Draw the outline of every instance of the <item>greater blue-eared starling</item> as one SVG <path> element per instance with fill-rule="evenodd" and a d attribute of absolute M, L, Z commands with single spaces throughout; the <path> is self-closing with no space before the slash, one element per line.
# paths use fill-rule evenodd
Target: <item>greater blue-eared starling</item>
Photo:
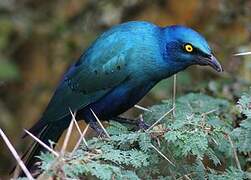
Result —
<path fill-rule="evenodd" d="M 71 116 L 69 109 L 77 113 L 77 119 L 83 119 L 90 124 L 92 128 L 99 132 L 100 128 L 91 110 L 95 113 L 100 120 L 108 120 L 116 117 L 127 110 L 132 107 L 148 93 L 158 82 L 175 74 L 183 70 L 192 65 L 208 65 L 218 72 L 222 71 L 221 66 L 213 54 L 206 40 L 197 32 L 187 27 L 179 25 L 160 27 L 152 23 L 140 21 L 134 21 L 117 25 L 100 35 L 83 53 L 77 61 L 73 64 L 63 76 L 41 118 L 29 131 L 41 139 L 44 143 L 49 144 L 49 140 L 57 142 L 64 130 L 68 127 L 72 117 Z M 30 152 L 26 162 L 27 167 L 31 169 L 37 160 L 35 156 L 39 155 L 40 151 L 44 151 L 44 148 L 38 144 L 35 144 Z"/>

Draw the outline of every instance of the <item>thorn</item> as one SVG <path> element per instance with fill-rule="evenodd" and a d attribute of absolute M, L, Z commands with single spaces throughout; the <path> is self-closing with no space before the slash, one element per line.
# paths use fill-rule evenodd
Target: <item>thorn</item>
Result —
<path fill-rule="evenodd" d="M 173 108 L 171 109 L 163 115 L 154 123 L 145 131 L 147 132 L 151 129 L 156 125 L 163 119 L 171 112 L 175 109 L 175 107 L 171 107 Z"/>
<path fill-rule="evenodd" d="M 139 105 L 134 105 L 134 107 L 144 111 L 151 112 L 153 111 L 151 110 L 146 108 Z"/>
<path fill-rule="evenodd" d="M 100 121 L 92 109 L 90 109 L 96 119 L 100 126 L 101 127 L 108 138 L 112 138 L 110 136 Z"/>
<path fill-rule="evenodd" d="M 241 53 L 236 53 L 232 55 L 234 56 L 240 56 L 251 55 L 251 52 L 243 52 Z"/>
<path fill-rule="evenodd" d="M 84 137 L 89 127 L 89 125 L 88 123 L 84 130 L 82 134 L 81 132 L 81 136 L 73 149 L 71 153 L 72 154 L 76 151 L 80 144 L 82 139 L 83 139 L 83 140 L 87 148 L 88 146 L 88 145 Z"/>
<path fill-rule="evenodd" d="M 173 86 L 173 109 L 174 107 L 173 111 L 173 115 L 175 118 L 175 114 L 176 100 L 176 95 L 177 81 L 177 74 L 174 75 Z"/>
<path fill-rule="evenodd" d="M 59 157 L 59 154 L 47 145 L 35 136 L 27 130 L 25 129 L 23 130 L 29 135 L 36 141 L 46 149 L 56 156 L 57 157 Z"/>
<path fill-rule="evenodd" d="M 80 135 L 81 138 L 82 134 L 82 133 L 80 128 L 76 120 L 75 116 L 70 109 L 70 112 L 72 116 L 74 123 Z M 80 140 L 84 140 L 83 141 L 86 146 L 88 146 L 86 141 L 84 137 L 84 135 Z M 81 142 L 82 141 L 80 141 L 80 142 Z"/>
<path fill-rule="evenodd" d="M 7 146 L 18 163 L 19 165 L 22 169 L 25 174 L 29 180 L 34 180 L 34 179 L 29 171 L 19 156 L 15 149 L 12 145 L 7 137 L 2 130 L 1 128 L 0 130 L 0 134 L 5 142 Z"/>
<path fill-rule="evenodd" d="M 171 161 L 161 152 L 153 145 L 151 143 L 151 147 L 155 150 L 165 159 L 172 165 L 175 167 L 175 164 Z"/>
<path fill-rule="evenodd" d="M 229 134 L 228 136 L 227 134 L 228 138 L 228 139 L 232 148 L 235 161 L 238 169 L 241 170 L 242 170 L 241 167 L 240 162 L 238 158 L 237 152 L 236 151 L 236 147 L 235 149 L 234 144 Z"/>
<path fill-rule="evenodd" d="M 191 180 L 191 177 L 190 179 L 188 175 L 184 175 L 184 176 L 187 180 Z"/>
<path fill-rule="evenodd" d="M 21 169 L 20 168 L 19 162 L 15 169 L 13 173 L 13 175 L 12 179 L 16 180 L 17 179 L 18 179 L 20 172 Z"/>
<path fill-rule="evenodd" d="M 59 152 L 63 155 L 69 142 L 70 137 L 72 130 L 75 117 L 75 112 L 72 118 L 69 126 L 65 137 L 64 140 L 61 150 L 61 152 Z M 73 114 L 71 110 L 70 109 L 70 113 Z"/>
<path fill-rule="evenodd" d="M 213 109 L 207 112 L 203 113 L 202 112 L 202 116 L 205 116 L 215 112 L 219 110 L 217 109 Z"/>

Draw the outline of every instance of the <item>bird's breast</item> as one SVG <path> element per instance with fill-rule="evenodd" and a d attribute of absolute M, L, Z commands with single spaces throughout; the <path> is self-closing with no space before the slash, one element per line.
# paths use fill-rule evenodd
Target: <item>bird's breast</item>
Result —
<path fill-rule="evenodd" d="M 131 108 L 132 107 L 145 96 L 156 83 L 152 82 L 146 82 L 146 83 L 139 85 L 127 84 L 123 84 L 107 93 L 106 95 L 97 101 L 91 104 L 86 108 L 89 109 L 93 109 L 100 119 L 108 120 L 109 119 L 113 117 L 115 117 Z"/>

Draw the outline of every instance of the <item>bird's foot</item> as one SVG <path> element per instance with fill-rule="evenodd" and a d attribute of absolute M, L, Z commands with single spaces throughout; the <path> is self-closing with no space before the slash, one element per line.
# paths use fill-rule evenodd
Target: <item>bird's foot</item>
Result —
<path fill-rule="evenodd" d="M 137 124 L 138 130 L 146 130 L 151 126 L 149 125 L 148 124 L 144 122 L 144 120 L 142 116 L 141 115 L 137 121 L 136 120 Z"/>
<path fill-rule="evenodd" d="M 90 122 L 89 123 L 90 127 L 97 133 L 98 137 L 107 137 L 105 132 L 104 131 L 100 126 L 98 123 L 98 122 L 93 121 L 95 122 L 92 121 Z"/>

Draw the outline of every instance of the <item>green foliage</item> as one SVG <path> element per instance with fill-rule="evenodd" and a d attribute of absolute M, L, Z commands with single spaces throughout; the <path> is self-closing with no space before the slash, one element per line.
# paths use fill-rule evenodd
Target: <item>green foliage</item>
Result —
<path fill-rule="evenodd" d="M 54 158 L 53 154 L 48 153 L 44 153 L 42 152 L 38 158 L 40 159 L 42 163 L 41 165 L 41 169 L 46 170 L 46 171 L 50 169 L 50 165 L 54 160 Z"/>
<path fill-rule="evenodd" d="M 250 94 L 246 94 L 242 96 L 238 103 L 241 108 L 241 113 L 245 114 L 247 118 L 241 122 L 240 127 L 234 129 L 232 126 L 234 116 L 229 113 L 234 108 L 228 101 L 211 97 L 203 94 L 196 94 L 192 93 L 176 99 L 176 106 L 175 111 L 168 114 L 161 120 L 159 124 L 149 131 L 141 131 L 135 132 L 130 130 L 130 126 L 123 125 L 117 122 L 111 121 L 107 130 L 111 137 L 108 139 L 92 138 L 88 140 L 88 149 L 83 144 L 73 153 L 66 154 L 63 160 L 56 160 L 51 154 L 41 154 L 40 158 L 42 161 L 41 169 L 53 176 L 58 176 L 63 173 L 64 177 L 78 179 L 82 177 L 104 179 L 189 179 L 243 179 L 249 176 L 248 172 L 244 171 L 244 163 L 240 160 L 244 158 L 240 153 L 235 158 L 233 154 L 237 149 L 241 152 L 249 152 L 250 144 L 250 107 Z M 143 116 L 144 120 L 150 124 L 156 121 L 172 108 L 172 101 L 164 101 L 159 105 L 155 105 L 150 108 L 152 112 L 146 112 Z M 236 169 L 236 158 L 241 161 L 242 169 Z M 234 143 L 230 144 L 230 134 Z M 218 168 L 226 170 L 219 171 Z"/>
<path fill-rule="evenodd" d="M 119 146 L 125 143 L 118 139 L 121 139 L 119 135 L 118 136 L 113 136 L 117 140 L 106 140 L 94 138 L 88 141 L 88 149 L 84 148 L 78 149 L 75 153 L 66 155 L 65 160 L 63 163 L 54 164 L 54 172 L 49 170 L 50 174 L 56 174 L 58 167 L 62 168 L 64 172 L 66 177 L 71 178 L 76 178 L 84 174 L 88 176 L 94 176 L 101 179 L 112 179 L 113 177 L 119 179 L 132 177 L 130 178 L 137 179 L 138 177 L 133 170 L 129 169 L 135 169 L 149 165 L 148 164 L 148 154 L 140 150 L 135 149 L 121 148 Z M 52 159 L 50 154 L 43 154 L 39 157 L 43 162 L 41 166 L 42 169 L 48 171 L 48 167 L 53 167 L 54 160 Z"/>
<path fill-rule="evenodd" d="M 223 173 L 218 173 L 215 171 L 211 170 L 211 174 L 210 172 L 208 178 L 210 180 L 242 180 L 247 178 L 247 175 L 241 170 L 237 169 L 233 167 L 231 167 L 228 169 Z"/>
<path fill-rule="evenodd" d="M 220 115 L 228 110 L 229 104 L 226 100 L 216 99 L 205 95 L 199 94 L 189 94 L 189 95 L 179 98 L 176 103 L 175 117 L 171 116 L 167 116 L 165 120 L 165 124 L 168 131 L 164 136 L 165 140 L 166 140 L 173 145 L 169 146 L 173 149 L 173 154 L 177 157 L 190 155 L 194 155 L 200 157 L 198 158 L 203 158 L 204 154 L 210 157 L 214 156 L 210 150 L 210 143 L 216 143 L 225 139 L 219 140 L 224 134 L 231 129 L 230 124 L 225 118 L 220 118 Z M 167 110 L 171 108 L 171 104 L 168 100 L 164 105 L 156 105 L 152 107 L 153 113 L 151 113 L 150 117 L 155 120 L 159 118 L 158 114 L 164 114 Z"/>
<path fill-rule="evenodd" d="M 245 93 L 240 99 L 238 102 L 238 106 L 240 110 L 240 112 L 244 114 L 246 117 L 247 118 L 240 123 L 240 127 L 237 128 L 232 132 L 233 136 L 236 140 L 236 145 L 239 151 L 246 153 L 251 152 L 251 91 L 250 89 L 249 93 Z"/>

